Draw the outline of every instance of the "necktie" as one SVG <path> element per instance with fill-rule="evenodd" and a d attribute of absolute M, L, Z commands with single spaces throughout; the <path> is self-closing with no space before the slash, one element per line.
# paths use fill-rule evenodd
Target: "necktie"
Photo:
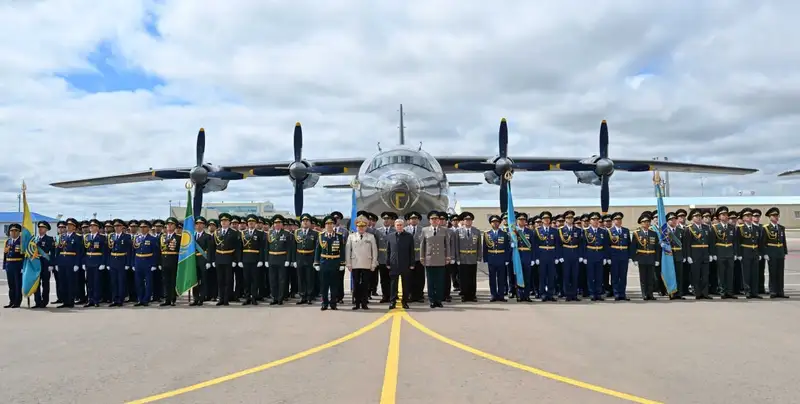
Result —
<path fill-rule="evenodd" d="M 363 240 L 363 234 L 361 234 L 360 236 L 359 234 L 359 239 L 362 240 Z"/>
<path fill-rule="evenodd" d="M 467 238 L 471 238 L 471 233 L 470 229 L 467 229 Z"/>
<path fill-rule="evenodd" d="M 434 230 L 433 235 L 436 236 L 437 234 L 437 230 L 435 227 Z"/>

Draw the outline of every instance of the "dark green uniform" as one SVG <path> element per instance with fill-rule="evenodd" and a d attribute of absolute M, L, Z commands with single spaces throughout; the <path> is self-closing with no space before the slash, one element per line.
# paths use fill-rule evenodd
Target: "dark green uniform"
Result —
<path fill-rule="evenodd" d="M 278 230 L 272 229 L 268 235 L 268 250 L 269 282 L 273 299 L 270 305 L 282 305 L 288 298 L 289 279 L 288 272 L 290 265 L 294 260 L 294 238 L 292 234 L 284 229 Z"/>
<path fill-rule="evenodd" d="M 345 265 L 343 250 L 345 242 L 342 234 L 336 232 L 330 233 L 323 231 L 319 235 L 318 242 L 315 249 L 315 261 L 318 265 L 321 275 L 320 280 L 321 284 L 322 306 L 322 310 L 326 310 L 330 304 L 331 309 L 336 309 L 337 305 L 337 297 L 340 293 L 339 289 L 341 286 L 337 278 L 341 267 Z"/>
<path fill-rule="evenodd" d="M 709 278 L 710 246 L 713 242 L 710 227 L 703 224 L 692 224 L 686 226 L 685 237 L 684 250 L 687 260 L 691 260 L 691 275 L 695 298 L 699 300 L 704 299 L 712 299 L 709 295 Z M 699 210 L 693 209 L 690 217 L 700 215 Z"/>
<path fill-rule="evenodd" d="M 259 290 L 260 281 L 263 277 L 262 272 L 264 263 L 266 260 L 266 242 L 264 233 L 258 230 L 249 228 L 242 231 L 242 250 L 243 276 L 243 292 L 245 299 L 244 305 L 254 304 L 258 304 Z M 254 217 L 247 219 L 255 221 L 255 215 L 251 215 Z"/>
<path fill-rule="evenodd" d="M 756 298 L 760 299 L 759 293 L 758 262 L 761 257 L 759 244 L 761 235 L 761 227 L 752 223 L 738 225 L 736 229 L 736 238 L 739 251 L 738 255 L 742 263 L 744 289 L 748 299 Z M 743 217 L 746 211 L 744 209 L 742 213 Z"/>
<path fill-rule="evenodd" d="M 788 253 L 785 231 L 785 227 L 779 224 L 768 223 L 764 225 L 761 240 L 761 250 L 764 256 L 767 261 L 769 273 L 769 288 L 770 298 L 788 298 L 784 290 L 784 280 L 785 258 Z M 767 211 L 768 217 L 772 209 Z"/>
<path fill-rule="evenodd" d="M 683 292 L 688 289 L 688 284 L 689 280 L 685 275 L 683 268 L 686 261 L 683 250 L 682 240 L 684 240 L 684 235 L 685 227 L 676 226 L 675 228 L 670 228 L 671 232 L 670 243 L 675 270 L 677 286 L 677 291 L 671 299 L 684 299 Z"/>
<path fill-rule="evenodd" d="M 717 264 L 717 271 L 719 279 L 720 293 L 723 299 L 735 298 L 734 281 L 734 264 L 736 253 L 738 249 L 735 231 L 735 227 L 726 223 L 719 223 L 712 226 L 714 239 L 713 249 L 714 259 Z"/>
<path fill-rule="evenodd" d="M 631 239 L 629 246 L 630 257 L 639 267 L 640 284 L 644 300 L 655 300 L 653 294 L 655 283 L 654 277 L 655 273 L 655 269 L 661 258 L 661 248 L 659 243 L 658 234 L 654 231 L 640 228 L 632 232 Z"/>
<path fill-rule="evenodd" d="M 316 282 L 317 274 L 314 267 L 315 257 L 315 249 L 318 242 L 319 233 L 311 228 L 307 229 L 302 228 L 295 230 L 294 235 L 296 250 L 296 263 L 299 287 L 299 293 L 302 299 L 296 304 L 311 304 L 314 298 L 314 287 Z"/>

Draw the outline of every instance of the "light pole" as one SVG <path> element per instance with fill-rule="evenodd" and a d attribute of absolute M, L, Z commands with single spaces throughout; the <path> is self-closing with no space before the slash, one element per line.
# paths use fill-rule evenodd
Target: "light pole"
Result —
<path fill-rule="evenodd" d="M 18 212 L 21 212 L 22 211 L 21 206 L 21 194 L 18 194 Z"/>
<path fill-rule="evenodd" d="M 708 177 L 702 176 L 700 177 L 701 189 L 701 196 L 704 196 L 704 180 Z"/>
<path fill-rule="evenodd" d="M 551 185 L 551 190 L 553 185 L 557 187 L 557 197 L 561 198 L 560 197 L 560 194 L 561 184 L 559 181 L 555 180 L 554 179 L 552 184 Z"/>

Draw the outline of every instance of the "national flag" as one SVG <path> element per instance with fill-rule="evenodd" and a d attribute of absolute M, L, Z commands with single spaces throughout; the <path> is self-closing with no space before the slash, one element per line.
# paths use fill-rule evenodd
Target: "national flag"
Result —
<path fill-rule="evenodd" d="M 24 297 L 28 297 L 35 293 L 39 286 L 41 271 L 40 252 L 35 239 L 36 230 L 27 201 L 26 194 L 26 186 L 23 181 L 22 188 L 23 214 L 23 218 L 20 247 L 25 249 L 22 278 L 22 293 Z"/>
<path fill-rule="evenodd" d="M 192 288 L 197 285 L 196 251 L 197 253 L 196 243 L 193 234 L 195 224 L 192 207 L 192 200 L 191 191 L 187 191 L 188 196 L 187 201 L 186 213 L 183 225 L 183 232 L 181 236 L 181 242 L 176 279 L 176 291 L 179 297 Z"/>
<path fill-rule="evenodd" d="M 358 212 L 356 203 L 357 199 L 356 194 L 356 189 L 354 186 L 352 190 L 351 203 L 351 217 L 349 226 L 349 230 L 351 234 L 355 233 L 357 231 L 356 224 L 357 212 Z M 352 271 L 350 273 L 350 288 L 352 292 L 354 285 L 354 277 Z"/>
<path fill-rule="evenodd" d="M 517 286 L 521 287 L 525 287 L 520 256 L 518 248 L 519 240 L 517 236 L 517 228 L 510 181 L 507 182 L 508 200 L 507 205 L 508 221 L 508 231 L 511 242 L 510 243 L 511 248 L 513 269 L 516 279 Z M 527 245 L 528 241 L 526 237 L 521 237 L 525 245 Z"/>
<path fill-rule="evenodd" d="M 666 214 L 663 199 L 663 190 L 661 186 L 661 180 L 657 170 L 654 174 L 654 184 L 657 201 L 658 222 L 660 226 L 660 229 L 654 225 L 652 226 L 659 236 L 660 244 L 662 248 L 662 254 L 660 262 L 662 279 L 668 292 L 669 296 L 673 296 L 677 291 L 676 270 L 670 240 L 675 240 L 676 238 L 666 222 Z"/>

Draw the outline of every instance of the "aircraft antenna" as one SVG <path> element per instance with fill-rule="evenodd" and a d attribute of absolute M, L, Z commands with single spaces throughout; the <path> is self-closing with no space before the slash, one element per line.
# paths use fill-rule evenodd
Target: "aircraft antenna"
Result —
<path fill-rule="evenodd" d="M 405 140 L 404 129 L 405 129 L 404 122 L 404 117 L 403 106 L 404 105 L 400 104 L 400 110 L 399 108 L 400 118 L 399 132 L 400 140 L 400 145 L 404 145 L 405 144 Z"/>

